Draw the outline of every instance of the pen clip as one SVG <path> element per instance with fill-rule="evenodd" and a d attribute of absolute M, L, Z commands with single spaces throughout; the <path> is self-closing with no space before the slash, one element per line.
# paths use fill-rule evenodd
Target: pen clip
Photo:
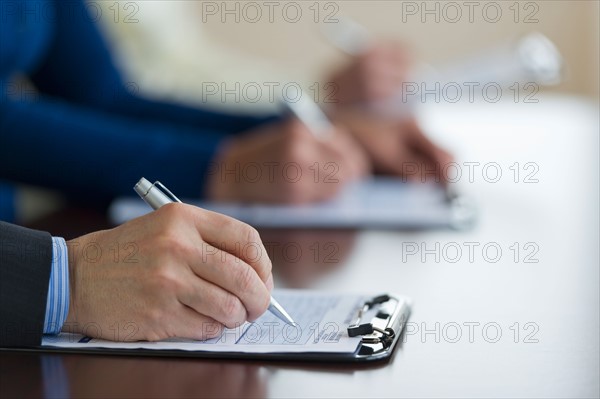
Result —
<path fill-rule="evenodd" d="M 174 202 L 182 203 L 181 202 L 183 201 L 180 200 L 168 189 L 159 181 L 155 181 L 153 184 L 153 186 L 157 187 L 159 189 L 166 195 Z"/>
<path fill-rule="evenodd" d="M 367 311 L 377 305 L 383 304 L 392 298 L 388 295 L 380 295 L 364 302 L 363 306 L 358 311 L 357 318 L 354 324 L 348 326 L 347 330 L 349 337 L 363 336 L 362 342 L 372 344 L 381 343 L 384 347 L 388 347 L 392 343 L 395 336 L 395 330 L 388 325 L 384 328 L 380 328 L 376 326 L 371 322 L 362 323 L 362 318 Z M 383 318 L 388 320 L 388 324 L 391 315 L 385 314 Z M 380 317 L 379 313 L 376 317 Z"/>

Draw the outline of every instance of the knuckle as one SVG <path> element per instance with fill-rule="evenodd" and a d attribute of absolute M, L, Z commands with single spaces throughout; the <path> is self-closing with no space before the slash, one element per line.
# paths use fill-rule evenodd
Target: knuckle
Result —
<path fill-rule="evenodd" d="M 238 275 L 236 280 L 238 286 L 239 292 L 254 292 L 253 288 L 256 281 L 255 274 L 254 270 L 250 267 L 244 265 L 239 268 L 237 273 Z"/>
<path fill-rule="evenodd" d="M 267 256 L 265 256 L 265 258 L 264 262 L 261 262 L 262 267 L 262 271 L 261 275 L 265 278 L 265 281 L 269 279 L 269 277 L 272 277 L 273 268 L 271 259 Z"/>
<path fill-rule="evenodd" d="M 170 256 L 177 255 L 183 253 L 186 249 L 184 244 L 180 237 L 178 237 L 174 230 L 167 230 L 159 237 L 159 244 L 162 251 Z"/>
<path fill-rule="evenodd" d="M 200 246 L 199 247 L 199 251 L 198 258 L 201 262 L 202 264 L 211 263 L 213 263 L 209 259 L 215 252 L 215 247 L 212 245 L 206 242 L 202 241 Z"/>
<path fill-rule="evenodd" d="M 271 299 L 271 297 L 269 292 L 268 289 L 263 297 L 262 305 L 259 309 L 260 314 L 259 316 L 266 312 L 270 305 Z"/>
<path fill-rule="evenodd" d="M 264 246 L 260 245 L 261 246 L 257 246 L 257 253 L 252 263 L 252 267 L 261 280 L 266 281 L 272 272 L 272 263 L 270 259 Z"/>
<path fill-rule="evenodd" d="M 260 244 L 261 243 L 261 239 L 259 234 L 257 230 L 253 227 L 247 224 L 243 224 L 243 237 L 245 237 L 246 243 L 256 244 Z"/>
<path fill-rule="evenodd" d="M 270 304 L 270 296 L 268 290 L 264 289 L 264 294 L 257 296 L 256 301 L 256 307 L 250 310 L 248 316 L 248 321 L 253 321 L 257 319 L 266 312 Z"/>
<path fill-rule="evenodd" d="M 148 325 L 152 327 L 146 336 L 148 340 L 149 335 L 154 335 L 156 336 L 154 340 L 158 340 L 164 338 L 158 334 L 154 328 L 160 326 L 164 321 L 164 313 L 161 308 L 155 307 L 151 307 L 146 310 L 146 321 Z"/>
<path fill-rule="evenodd" d="M 230 328 L 234 328 L 244 322 L 246 318 L 246 314 L 245 309 L 242 304 L 240 300 L 234 295 L 228 294 L 223 301 L 222 306 L 222 310 L 226 326 Z"/>
<path fill-rule="evenodd" d="M 238 278 L 239 276 L 240 260 L 235 256 L 228 253 L 223 253 L 220 257 L 220 266 L 224 273 L 231 274 L 233 275 L 233 278 Z"/>
<path fill-rule="evenodd" d="M 266 280 L 271 275 L 272 271 L 272 262 L 267 253 L 265 249 L 261 247 L 258 259 L 256 263 L 255 269 L 261 278 L 261 279 Z"/>
<path fill-rule="evenodd" d="M 169 203 L 160 207 L 156 212 L 168 223 L 177 220 L 185 215 L 186 211 L 186 205 L 179 203 Z"/>
<path fill-rule="evenodd" d="M 175 226 L 170 228 L 166 228 L 157 238 L 155 245 L 154 251 L 166 256 L 172 260 L 188 259 L 195 255 L 195 248 L 183 234 Z"/>
<path fill-rule="evenodd" d="M 150 331 L 146 334 L 145 339 L 146 341 L 153 342 L 159 341 L 165 338 L 167 338 L 160 334 L 155 331 Z"/>
<path fill-rule="evenodd" d="M 223 231 L 232 232 L 238 231 L 240 229 L 240 225 L 244 225 L 245 224 L 231 217 L 220 214 L 216 214 L 217 219 L 215 221 L 222 229 Z"/>
<path fill-rule="evenodd" d="M 268 257 L 266 253 L 266 249 L 265 248 L 265 252 L 264 261 L 260 263 L 262 267 L 261 269 L 262 275 L 268 278 L 268 277 L 272 275 L 273 269 L 272 261 L 271 261 L 270 257 Z"/>
<path fill-rule="evenodd" d="M 175 271 L 173 267 L 168 263 L 163 263 L 154 270 L 152 279 L 154 287 L 160 292 L 167 293 L 178 292 L 181 287 L 181 284 Z"/>

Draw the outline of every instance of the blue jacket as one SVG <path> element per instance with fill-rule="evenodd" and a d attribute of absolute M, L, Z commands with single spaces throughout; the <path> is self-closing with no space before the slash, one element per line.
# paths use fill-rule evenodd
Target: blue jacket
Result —
<path fill-rule="evenodd" d="M 181 197 L 201 196 L 204 177 L 218 144 L 229 135 L 243 131 L 274 119 L 223 114 L 145 100 L 131 92 L 135 85 L 124 83 L 112 59 L 107 46 L 81 0 L 2 0 L 0 6 L 0 191 L 3 180 L 45 186 L 61 190 L 74 198 L 98 198 L 107 200 L 117 195 L 131 194 L 133 186 L 141 176 L 161 180 Z M 2 191 L 0 203 L 6 216 L 7 193 Z M 37 90 L 31 90 L 31 83 Z"/>

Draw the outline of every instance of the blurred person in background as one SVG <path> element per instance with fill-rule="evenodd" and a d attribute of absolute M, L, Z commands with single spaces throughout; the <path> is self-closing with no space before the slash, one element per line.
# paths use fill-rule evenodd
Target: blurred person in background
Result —
<path fill-rule="evenodd" d="M 211 21 L 244 23 L 240 15 L 245 3 L 233 3 L 152 1 L 133 7 L 125 1 L 103 4 L 102 15 L 111 16 L 100 20 L 127 74 L 140 84 L 140 90 L 154 98 L 169 99 L 196 106 L 253 113 L 260 112 L 277 112 L 278 105 L 269 94 L 265 83 L 279 83 L 278 89 L 287 83 L 302 86 L 303 94 L 325 103 L 327 113 L 357 139 L 366 153 L 375 173 L 402 175 L 404 162 L 431 168 L 450 162 L 452 157 L 429 140 L 413 118 L 394 119 L 370 112 L 361 105 L 385 100 L 397 93 L 413 68 L 412 54 L 408 46 L 396 40 L 373 41 L 366 51 L 348 58 L 342 65 L 326 73 L 322 82 L 314 82 L 309 73 L 296 66 L 286 65 L 285 69 L 247 51 L 243 52 L 212 39 L 204 23 Z M 234 88 L 239 87 L 264 86 L 259 95 L 235 96 L 225 92 Z M 267 9 L 261 11 L 262 21 L 268 21 L 275 34 L 277 18 L 271 16 L 267 19 Z M 246 23 L 250 28 L 258 22 L 253 20 Z M 305 53 L 297 52 L 297 58 L 306 57 Z M 310 16 L 312 26 L 312 15 L 308 9 L 302 10 Z M 119 18 L 113 18 L 119 6 Z M 314 92 L 315 84 L 322 93 Z"/>
<path fill-rule="evenodd" d="M 327 140 L 318 140 L 300 121 L 279 115 L 253 115 L 225 113 L 143 99 L 125 83 L 103 38 L 91 18 L 83 1 L 63 2 L 48 0 L 19 0 L 2 4 L 4 20 L 0 30 L 0 82 L 2 89 L 0 108 L 0 179 L 59 189 L 70 198 L 103 207 L 115 196 L 131 194 L 131 185 L 143 174 L 169 182 L 169 186 L 182 197 L 207 197 L 219 200 L 231 200 L 302 203 L 330 198 L 348 182 L 358 179 L 373 171 L 400 174 L 402 162 L 417 160 L 439 165 L 449 159 L 448 154 L 431 143 L 414 123 L 388 123 L 352 112 L 330 111 L 336 126 Z M 336 73 L 333 79 L 342 86 L 338 92 L 340 105 L 375 96 L 384 96 L 401 82 L 408 63 L 402 49 L 393 45 L 376 47 Z M 250 180 L 241 175 L 246 165 L 260 165 L 259 178 Z M 299 179 L 286 178 L 282 165 L 293 163 L 298 169 Z M 327 165 L 336 164 L 334 183 L 313 177 L 328 175 Z M 3 191 L 0 207 L 12 207 L 7 191 Z"/>

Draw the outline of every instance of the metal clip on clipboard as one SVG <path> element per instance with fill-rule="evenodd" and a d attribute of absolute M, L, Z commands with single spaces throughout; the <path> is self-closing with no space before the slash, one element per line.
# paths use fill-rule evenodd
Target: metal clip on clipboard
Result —
<path fill-rule="evenodd" d="M 358 309 L 357 317 L 354 323 L 347 327 L 347 332 L 350 337 L 362 336 L 361 343 L 361 347 L 357 357 L 363 356 L 372 358 L 380 356 L 385 357 L 387 353 L 392 351 L 403 329 L 408 317 L 409 311 L 406 299 L 399 298 L 385 294 L 374 297 L 372 299 L 365 301 L 362 307 Z M 370 321 L 363 320 L 369 314 L 374 316 Z"/>

